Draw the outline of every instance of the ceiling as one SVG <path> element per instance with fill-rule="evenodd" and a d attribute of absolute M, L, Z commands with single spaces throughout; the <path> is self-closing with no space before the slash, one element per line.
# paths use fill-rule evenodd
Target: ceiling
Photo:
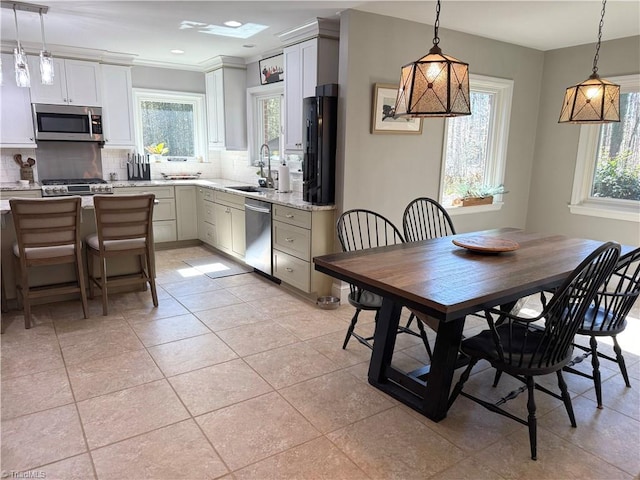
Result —
<path fill-rule="evenodd" d="M 131 63 L 203 70 L 216 56 L 242 57 L 247 62 L 278 52 L 282 47 L 278 34 L 304 24 L 317 17 L 338 18 L 341 11 L 352 8 L 368 12 L 420 22 L 432 25 L 435 18 L 435 1 L 241 1 L 111 1 L 39 0 L 37 4 L 49 6 L 49 12 L 44 16 L 46 39 L 50 49 L 55 53 L 71 49 L 79 55 L 97 50 L 117 57 L 128 58 Z M 568 1 L 527 1 L 513 0 L 491 1 L 466 1 L 446 0 L 441 3 L 440 28 L 452 29 L 541 50 L 546 50 L 596 42 L 601 8 L 600 0 Z M 602 40 L 640 35 L 640 3 L 636 0 L 608 0 Z M 223 37 L 199 32 L 206 25 L 221 25 L 228 20 L 267 25 L 265 30 L 247 39 Z M 18 11 L 20 38 L 28 52 L 38 52 L 41 43 L 39 16 L 35 13 Z M 3 7 L 0 11 L 2 50 L 14 47 L 16 38 L 13 11 Z M 194 28 L 180 28 L 182 22 L 197 22 Z M 184 54 L 172 54 L 171 49 L 182 49 Z M 425 39 L 425 47 L 431 43 Z"/>

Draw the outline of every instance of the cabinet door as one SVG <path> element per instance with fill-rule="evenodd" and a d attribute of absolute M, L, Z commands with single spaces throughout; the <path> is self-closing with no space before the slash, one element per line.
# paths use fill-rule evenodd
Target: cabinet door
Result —
<path fill-rule="evenodd" d="M 17 86 L 14 79 L 13 62 L 13 57 L 9 54 L 2 54 L 2 72 L 4 81 L 0 89 L 0 97 L 2 100 L 0 103 L 0 145 L 5 148 L 10 147 L 22 147 L 35 148 L 34 132 L 29 88 L 23 88 Z"/>
<path fill-rule="evenodd" d="M 223 73 L 223 69 L 219 69 L 212 72 L 208 72 L 205 77 L 206 83 L 206 93 L 209 146 L 215 148 L 224 147 L 225 128 L 224 119 L 224 96 Z"/>
<path fill-rule="evenodd" d="M 101 70 L 103 105 L 103 119 L 105 148 L 118 148 L 135 146 L 131 72 L 130 67 L 107 65 L 102 65 Z"/>
<path fill-rule="evenodd" d="M 232 208 L 227 206 L 216 203 L 214 209 L 216 221 L 216 247 L 228 253 L 233 253 L 232 221 L 231 212 Z"/>
<path fill-rule="evenodd" d="M 284 132 L 285 144 L 285 150 L 290 151 L 302 151 L 302 65 L 300 53 L 300 45 L 294 45 L 284 49 L 285 89 L 284 101 L 285 105 L 285 128 Z"/>
<path fill-rule="evenodd" d="M 53 57 L 54 73 L 54 80 L 52 85 L 42 85 L 41 80 L 39 62 L 39 57 L 33 56 L 28 57 L 31 80 L 31 100 L 33 103 L 56 104 L 68 104 L 65 65 L 65 60 Z"/>
<path fill-rule="evenodd" d="M 198 238 L 198 222 L 196 202 L 196 187 L 192 186 L 175 186 L 176 208 L 177 232 L 177 240 L 191 240 Z"/>
<path fill-rule="evenodd" d="M 315 91 L 317 84 L 317 72 L 318 60 L 317 39 L 313 39 L 302 43 L 300 46 L 301 69 L 302 81 L 302 98 L 305 98 L 315 96 Z"/>
<path fill-rule="evenodd" d="M 75 60 L 65 60 L 65 66 L 68 100 L 69 104 L 85 106 L 101 106 L 102 103 L 99 76 L 99 64 L 94 62 L 81 61 Z"/>
<path fill-rule="evenodd" d="M 243 258 L 244 258 L 246 250 L 245 221 L 245 212 L 242 210 L 233 208 L 231 209 L 232 227 L 232 249 L 235 254 Z"/>

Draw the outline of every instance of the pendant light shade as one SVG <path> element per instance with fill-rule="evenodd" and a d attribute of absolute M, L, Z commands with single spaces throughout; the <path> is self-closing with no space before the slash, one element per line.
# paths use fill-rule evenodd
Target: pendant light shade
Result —
<path fill-rule="evenodd" d="M 44 25 L 42 10 L 39 11 L 41 26 L 42 48 L 40 55 L 40 65 L 41 81 L 43 85 L 52 85 L 54 80 L 54 70 L 53 59 L 51 53 L 47 51 L 45 38 Z"/>
<path fill-rule="evenodd" d="M 16 32 L 17 47 L 14 50 L 14 56 L 15 76 L 17 87 L 30 88 L 30 75 L 26 55 L 21 45 L 19 38 L 18 22 L 17 17 L 16 6 L 14 3 L 13 9 Z"/>
<path fill-rule="evenodd" d="M 591 76 L 580 84 L 569 87 L 566 91 L 560 116 L 558 123 L 573 123 L 596 124 L 615 122 L 620 122 L 620 86 L 599 77 L 597 73 L 597 64 L 601 42 L 602 30 L 605 12 L 606 0 L 603 0 L 598 38 Z"/>
<path fill-rule="evenodd" d="M 396 102 L 395 111 L 395 116 L 428 117 L 471 115 L 468 64 L 460 61 L 453 57 L 443 54 L 439 46 L 438 30 L 439 26 L 440 0 L 437 5 L 433 45 L 428 54 L 418 60 L 402 67 L 400 83 Z"/>

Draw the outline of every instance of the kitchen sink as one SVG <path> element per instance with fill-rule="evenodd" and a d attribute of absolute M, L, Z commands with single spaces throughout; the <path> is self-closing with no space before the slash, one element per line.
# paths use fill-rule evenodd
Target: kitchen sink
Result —
<path fill-rule="evenodd" d="M 257 193 L 265 191 L 263 190 L 265 189 L 259 187 L 247 185 L 243 186 L 232 186 L 226 187 L 226 188 L 239 191 Z"/>

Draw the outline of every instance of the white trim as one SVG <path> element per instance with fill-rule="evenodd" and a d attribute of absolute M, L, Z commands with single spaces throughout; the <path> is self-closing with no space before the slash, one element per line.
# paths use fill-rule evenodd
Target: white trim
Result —
<path fill-rule="evenodd" d="M 454 216 L 468 214 L 474 214 L 487 212 L 492 211 L 497 211 L 501 210 L 504 204 L 503 202 L 495 202 L 492 204 L 472 206 L 447 207 L 446 210 L 450 216 Z"/>
<path fill-rule="evenodd" d="M 488 134 L 487 164 L 485 174 L 487 184 L 496 185 L 503 184 L 504 180 L 508 147 L 508 141 L 514 81 L 513 80 L 474 74 L 470 74 L 470 91 L 495 94 L 493 106 L 495 113 L 492 117 L 492 122 Z M 439 200 L 443 202 L 443 183 L 445 175 L 447 152 L 447 143 L 448 122 L 452 120 L 448 118 L 445 121 L 439 192 Z M 483 208 L 474 211 L 476 212 L 488 209 Z M 501 194 L 497 199 L 501 201 Z M 450 210 L 455 211 L 455 207 Z M 463 207 L 467 209 L 472 207 Z M 496 210 L 490 208 L 487 210 Z"/>
<path fill-rule="evenodd" d="M 270 84 L 247 88 L 247 129 L 249 165 L 253 167 L 256 162 L 258 154 L 257 148 L 257 144 L 255 140 L 255 133 L 258 129 L 258 119 L 255 113 L 257 106 L 257 102 L 260 98 L 274 96 L 280 94 L 282 98 L 284 94 L 284 83 L 280 82 L 275 84 Z M 281 124 L 284 118 L 281 113 Z M 281 143 L 283 142 L 281 133 Z M 281 147 L 281 157 L 283 150 Z"/>
<path fill-rule="evenodd" d="M 571 197 L 569 208 L 572 214 L 593 216 L 633 222 L 640 222 L 640 202 L 629 200 L 621 200 L 591 197 L 591 194 L 600 129 L 600 125 L 581 124 Z M 606 78 L 610 82 L 620 85 L 621 93 L 636 92 L 640 91 L 640 74 L 632 74 L 623 76 Z"/>

